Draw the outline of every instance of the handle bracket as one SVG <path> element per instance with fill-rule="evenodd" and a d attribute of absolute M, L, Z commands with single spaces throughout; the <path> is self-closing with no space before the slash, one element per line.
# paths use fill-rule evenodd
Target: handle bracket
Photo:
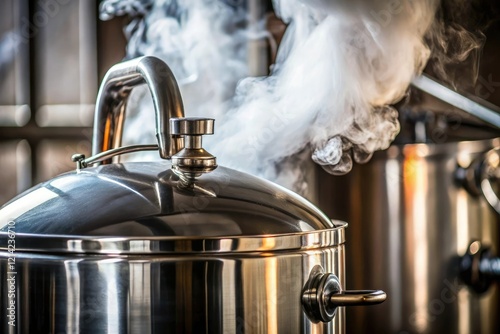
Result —
<path fill-rule="evenodd" d="M 135 145 L 125 146 L 99 153 L 88 158 L 86 158 L 84 154 L 74 154 L 72 157 L 72 161 L 76 163 L 77 170 L 80 170 L 89 166 L 90 165 L 102 162 L 111 158 L 117 156 L 124 154 L 142 151 L 158 151 L 159 148 L 158 145 L 152 144 L 147 145 Z"/>

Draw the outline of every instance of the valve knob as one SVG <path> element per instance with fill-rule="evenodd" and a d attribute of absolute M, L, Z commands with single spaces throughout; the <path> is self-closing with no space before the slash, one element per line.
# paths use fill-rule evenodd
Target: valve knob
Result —
<path fill-rule="evenodd" d="M 204 118 L 191 117 L 187 118 L 170 118 L 170 132 L 172 136 L 184 136 L 184 148 L 171 157 L 173 170 L 182 176 L 192 179 L 211 171 L 217 167 L 216 158 L 202 147 L 202 135 L 210 134 L 214 134 L 214 119 Z"/>
<path fill-rule="evenodd" d="M 170 130 L 172 135 L 176 135 L 199 136 L 208 134 L 209 135 L 214 134 L 214 119 L 207 118 L 193 117 L 187 118 L 172 118 L 170 121 Z"/>

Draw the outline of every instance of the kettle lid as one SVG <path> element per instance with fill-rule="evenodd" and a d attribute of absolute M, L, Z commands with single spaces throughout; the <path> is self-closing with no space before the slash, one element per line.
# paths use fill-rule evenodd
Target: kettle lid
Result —
<path fill-rule="evenodd" d="M 212 172 L 203 175 L 192 181 L 187 181 L 174 172 L 170 161 L 154 162 L 133 162 L 104 165 L 66 173 L 33 188 L 15 198 L 0 209 L 0 231 L 5 236 L 10 232 L 16 232 L 16 251 L 91 253 L 167 253 L 267 251 L 289 249 L 320 248 L 342 243 L 345 224 L 332 222 L 316 207 L 300 196 L 286 189 L 263 179 L 220 166 Z"/>

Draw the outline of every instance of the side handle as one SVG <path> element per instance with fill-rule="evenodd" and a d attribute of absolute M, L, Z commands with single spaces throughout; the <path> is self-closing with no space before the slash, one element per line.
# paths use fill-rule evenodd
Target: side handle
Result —
<path fill-rule="evenodd" d="M 343 290 L 340 284 L 338 277 L 331 273 L 324 273 L 320 266 L 316 266 L 311 273 L 309 279 L 304 287 L 302 294 L 302 303 L 304 311 L 310 320 L 314 322 L 328 322 L 333 319 L 339 306 L 364 306 L 382 303 L 387 299 L 386 292 L 379 290 Z"/>

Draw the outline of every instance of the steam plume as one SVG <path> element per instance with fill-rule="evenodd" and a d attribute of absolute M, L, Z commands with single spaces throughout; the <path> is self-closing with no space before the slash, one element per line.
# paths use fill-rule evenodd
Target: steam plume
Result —
<path fill-rule="evenodd" d="M 442 0 L 441 5 L 434 22 L 426 38 L 432 50 L 428 68 L 436 78 L 447 83 L 456 89 L 469 89 L 474 87 L 479 73 L 479 61 L 486 38 L 483 33 L 491 23 L 498 19 L 498 6 L 492 2 L 477 0 Z"/>
<path fill-rule="evenodd" d="M 221 159 L 237 156 L 235 167 L 252 166 L 252 172 L 270 179 L 279 179 L 276 163 L 310 145 L 314 148 L 312 159 L 332 174 L 346 173 L 351 169 L 352 161 L 363 162 L 370 158 L 373 151 L 387 148 L 399 130 L 396 111 L 389 105 L 401 99 L 413 76 L 422 70 L 429 56 L 429 50 L 422 39 L 433 20 L 437 1 L 401 1 L 396 8 L 393 1 L 318 1 L 312 2 L 292 1 L 275 1 L 275 9 L 278 15 L 289 24 L 272 75 L 266 78 L 248 78 L 241 82 L 236 91 L 235 106 L 229 112 L 219 133 L 223 139 L 213 148 Z"/>
<path fill-rule="evenodd" d="M 313 160 L 332 174 L 349 172 L 353 161 L 363 162 L 369 159 L 373 151 L 387 148 L 399 130 L 396 112 L 390 105 L 402 98 L 413 76 L 421 72 L 430 54 L 423 37 L 433 22 L 438 0 L 402 1 L 386 0 L 346 0 L 326 1 L 274 0 L 274 7 L 278 16 L 289 24 L 279 49 L 275 66 L 268 77 L 242 79 L 246 74 L 244 46 L 248 38 L 248 31 L 238 24 L 246 15 L 224 1 L 185 1 L 180 5 L 173 1 L 150 2 L 153 7 L 131 34 L 128 52 L 130 57 L 142 54 L 156 55 L 166 60 L 179 80 L 189 116 L 200 115 L 216 117 L 216 140 L 208 141 L 207 149 L 217 157 L 220 164 L 256 174 L 296 189 L 300 176 L 299 166 L 293 166 L 284 173 L 279 164 L 286 158 L 311 147 Z M 142 122 L 153 113 L 144 111 L 136 121 Z M 147 118 L 151 129 L 154 122 Z M 235 89 L 235 83 L 242 78 Z M 139 125 L 136 129 L 147 128 Z"/>
<path fill-rule="evenodd" d="M 213 117 L 217 119 L 217 128 L 223 121 L 223 113 L 232 97 L 238 80 L 248 76 L 246 45 L 249 37 L 246 24 L 247 14 L 244 8 L 236 4 L 240 1 L 197 0 L 105 0 L 100 5 L 100 18 L 106 20 L 118 15 L 128 14 L 133 18 L 125 30 L 128 39 L 127 58 L 132 58 L 144 55 L 150 55 L 158 57 L 166 62 L 172 70 L 180 86 L 187 116 L 196 116 Z M 128 109 L 124 144 L 139 143 L 155 143 L 153 105 L 148 92 L 144 90 L 133 90 Z M 157 158 L 157 154 L 145 154 L 134 157 L 140 160 Z"/>

